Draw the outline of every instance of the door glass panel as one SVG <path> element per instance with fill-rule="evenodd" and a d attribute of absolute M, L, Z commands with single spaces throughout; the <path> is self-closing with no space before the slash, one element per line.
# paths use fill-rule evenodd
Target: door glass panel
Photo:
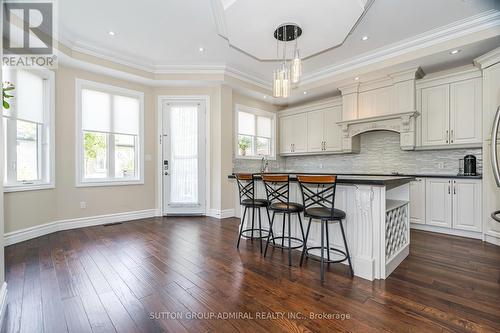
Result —
<path fill-rule="evenodd" d="M 170 112 L 171 146 L 170 171 L 171 186 L 170 187 L 170 199 L 171 203 L 186 204 L 199 204 L 198 191 L 198 109 L 198 105 L 178 105 L 171 108 Z"/>

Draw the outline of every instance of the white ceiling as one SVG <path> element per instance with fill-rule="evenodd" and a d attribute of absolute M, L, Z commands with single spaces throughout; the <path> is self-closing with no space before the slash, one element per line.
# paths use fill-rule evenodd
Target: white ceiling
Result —
<path fill-rule="evenodd" d="M 233 68 L 262 83 L 270 82 L 275 62 L 260 61 L 231 45 L 232 41 L 229 33 L 229 41 L 220 35 L 221 29 L 220 18 L 212 6 L 215 1 L 230 11 L 240 5 L 252 8 L 249 4 L 259 5 L 243 16 L 240 11 L 236 25 L 241 23 L 243 31 L 246 25 L 252 23 L 253 29 L 247 29 L 245 37 L 259 44 L 258 49 L 264 52 L 266 48 L 262 41 L 269 43 L 269 50 L 275 52 L 276 44 L 272 38 L 273 30 L 259 29 L 261 21 L 272 27 L 271 21 L 280 13 L 279 8 L 264 5 L 265 0 L 143 0 L 139 1 L 125 0 L 59 0 L 59 34 L 64 42 L 76 49 L 106 56 L 148 69 L 189 68 L 203 68 L 213 66 L 225 66 Z M 448 27 L 473 22 L 479 16 L 489 11 L 500 11 L 500 0 L 375 0 L 371 6 L 342 44 L 312 57 L 304 61 L 304 84 L 308 83 L 333 66 L 341 67 L 350 61 L 371 53 L 380 52 L 406 40 L 416 40 L 425 35 L 438 35 L 436 31 L 447 31 Z M 435 55 L 426 57 L 425 66 L 432 71 L 442 69 L 453 63 L 470 62 L 478 49 L 473 47 L 471 51 L 465 51 L 465 47 L 481 41 L 468 41 L 464 46 L 464 51 L 453 57 L 442 50 Z M 307 22 L 299 45 L 308 45 L 316 36 L 306 33 L 324 25 L 323 20 L 310 20 L 309 15 L 316 15 L 318 7 L 308 6 L 288 13 L 284 19 L 298 23 Z M 499 40 L 490 36 L 481 45 L 481 51 L 488 51 L 499 45 Z M 319 0 L 286 0 L 292 6 L 324 2 Z M 295 102 L 316 95 L 312 90 L 306 97 L 299 88 L 291 101 Z M 338 21 L 332 15 L 328 22 L 334 24 Z M 347 0 L 356 3 L 365 3 L 365 0 Z M 117 35 L 109 36 L 108 31 L 114 31 Z M 361 36 L 369 36 L 368 40 L 362 41 Z M 226 25 L 226 33 L 232 30 Z"/>
<path fill-rule="evenodd" d="M 277 44 L 273 34 L 276 28 L 284 24 L 293 23 L 302 28 L 302 34 L 299 38 L 301 57 L 308 57 L 342 44 L 345 39 L 365 10 L 364 1 L 342 0 L 333 1 L 329 0 L 292 1 L 288 0 L 235 0 L 231 1 L 225 0 L 213 0 L 213 9 L 221 37 L 226 37 L 230 45 L 260 60 L 274 60 L 282 56 L 277 56 Z M 295 42 L 287 43 L 293 46 Z M 292 47 L 288 48 L 292 52 Z"/>

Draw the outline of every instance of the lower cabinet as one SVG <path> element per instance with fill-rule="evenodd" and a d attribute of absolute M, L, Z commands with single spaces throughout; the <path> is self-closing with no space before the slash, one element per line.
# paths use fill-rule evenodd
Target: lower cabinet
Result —
<path fill-rule="evenodd" d="M 425 218 L 426 214 L 425 209 L 425 200 L 426 196 L 425 189 L 425 178 L 416 178 L 416 180 L 410 183 L 410 210 L 411 214 L 410 221 L 412 223 L 421 224 L 425 224 Z"/>
<path fill-rule="evenodd" d="M 418 178 L 410 184 L 410 219 L 412 224 L 416 227 L 425 225 L 430 227 L 426 229 L 432 231 L 432 227 L 446 228 L 450 229 L 450 233 L 461 234 L 453 231 L 465 231 L 478 233 L 482 231 L 481 214 L 482 210 L 481 187 L 481 180 L 470 179 L 434 178 Z M 442 233 L 444 229 L 439 229 Z"/>

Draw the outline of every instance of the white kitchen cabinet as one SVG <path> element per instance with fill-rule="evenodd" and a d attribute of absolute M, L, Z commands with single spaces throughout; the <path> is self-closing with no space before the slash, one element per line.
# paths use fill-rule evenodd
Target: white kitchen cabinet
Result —
<path fill-rule="evenodd" d="M 410 183 L 410 223 L 425 224 L 426 213 L 425 204 L 426 193 L 425 192 L 425 179 L 421 178 L 416 178 L 415 181 Z"/>
<path fill-rule="evenodd" d="M 324 149 L 324 132 L 325 112 L 322 110 L 318 111 L 307 112 L 307 152 L 322 152 Z"/>
<path fill-rule="evenodd" d="M 444 148 L 454 146 L 480 146 L 482 135 L 481 115 L 482 105 L 482 82 L 480 77 L 476 77 L 453 82 L 437 84 L 431 87 L 429 82 L 422 84 L 420 88 L 421 136 L 421 143 L 422 147 L 432 147 L 439 146 Z"/>
<path fill-rule="evenodd" d="M 450 86 L 450 144 L 464 144 L 481 142 L 481 125 L 482 91 L 481 87 L 482 83 L 480 78 L 453 83 Z"/>
<path fill-rule="evenodd" d="M 480 180 L 455 178 L 426 178 L 422 185 L 416 181 L 411 184 L 410 200 L 411 208 L 411 223 L 420 225 L 424 224 L 431 227 L 441 227 L 438 231 L 445 232 L 443 228 L 448 228 L 451 234 L 458 234 L 454 230 L 462 233 L 457 235 L 464 235 L 462 231 L 478 233 L 482 231 L 482 186 Z M 425 187 L 425 216 L 422 224 L 422 199 L 421 195 L 422 191 L 422 186 Z M 435 231 L 432 229 L 425 229 L 423 230 Z"/>
<path fill-rule="evenodd" d="M 336 123 L 341 121 L 342 113 L 341 107 L 334 107 L 322 110 L 307 112 L 307 121 L 308 127 L 307 131 L 308 135 L 308 147 L 307 152 L 311 153 L 314 152 L 333 152 L 342 150 L 342 146 L 341 127 Z"/>
<path fill-rule="evenodd" d="M 426 224 L 434 226 L 450 228 L 452 227 L 452 197 L 451 193 L 452 183 L 452 179 L 446 179 L 428 178 L 426 181 Z"/>
<path fill-rule="evenodd" d="M 422 133 L 422 145 L 425 146 L 448 145 L 449 141 L 449 117 L 450 113 L 449 96 L 449 85 L 443 85 L 441 86 L 433 87 L 422 89 L 421 93 Z"/>
<path fill-rule="evenodd" d="M 325 111 L 324 126 L 324 131 L 325 151 L 333 152 L 336 151 L 342 151 L 342 132 L 341 128 L 337 123 L 342 120 L 342 106 L 337 106 Z"/>
<path fill-rule="evenodd" d="M 302 153 L 307 152 L 307 114 L 297 114 L 289 116 L 282 117 L 280 120 L 280 153 L 285 154 L 289 154 Z"/>
<path fill-rule="evenodd" d="M 464 179 L 453 179 L 453 228 L 470 231 L 481 232 L 482 229 L 481 224 L 482 201 L 481 200 L 481 185 L 479 181 Z"/>

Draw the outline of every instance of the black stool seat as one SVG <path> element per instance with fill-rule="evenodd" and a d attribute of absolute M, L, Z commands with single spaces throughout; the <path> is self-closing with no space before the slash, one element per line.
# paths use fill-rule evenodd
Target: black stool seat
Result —
<path fill-rule="evenodd" d="M 301 212 L 304 210 L 304 206 L 300 204 L 291 202 L 287 203 L 277 202 L 276 203 L 272 203 L 268 208 L 272 211 L 281 212 L 285 212 L 296 213 Z"/>
<path fill-rule="evenodd" d="M 256 207 L 265 207 L 269 205 L 269 201 L 265 199 L 243 199 L 241 202 L 242 207 L 243 206 Z"/>
<path fill-rule="evenodd" d="M 303 214 L 307 217 L 311 217 L 315 219 L 339 220 L 345 219 L 346 215 L 347 214 L 343 211 L 338 209 L 334 209 L 333 211 L 333 215 L 332 216 L 332 211 L 330 208 L 322 207 L 311 207 L 313 208 L 309 208 L 305 209 L 305 214 Z"/>

